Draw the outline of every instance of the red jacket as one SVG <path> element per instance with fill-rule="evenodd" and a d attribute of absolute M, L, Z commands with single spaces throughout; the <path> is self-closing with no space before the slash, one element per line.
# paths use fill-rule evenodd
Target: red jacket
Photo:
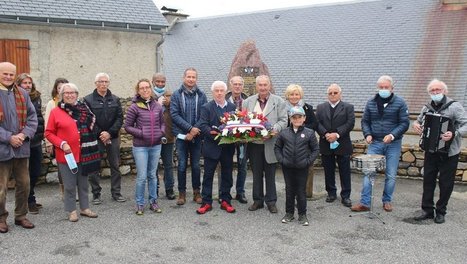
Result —
<path fill-rule="evenodd" d="M 64 151 L 60 147 L 62 142 L 65 141 L 68 143 L 73 153 L 73 156 L 78 164 L 80 160 L 80 154 L 81 150 L 80 145 L 80 134 L 79 134 L 76 122 L 70 115 L 59 107 L 55 107 L 51 112 L 47 123 L 47 127 L 45 131 L 45 136 L 49 142 L 53 144 L 55 148 L 55 154 L 57 162 L 62 163 L 66 163 Z"/>

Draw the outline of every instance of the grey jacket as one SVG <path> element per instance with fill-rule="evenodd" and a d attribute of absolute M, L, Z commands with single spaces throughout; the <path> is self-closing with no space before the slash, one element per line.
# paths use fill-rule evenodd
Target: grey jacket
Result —
<path fill-rule="evenodd" d="M 283 99 L 276 95 L 270 94 L 268 101 L 264 110 L 263 115 L 267 118 L 269 122 L 277 133 L 286 128 L 288 119 L 286 107 Z M 274 147 L 276 140 L 277 135 L 271 138 L 264 141 L 265 149 L 265 159 L 269 164 L 278 162 L 277 161 L 274 151 Z M 251 96 L 244 100 L 242 105 L 242 109 L 246 109 L 250 112 L 253 112 L 256 104 L 258 100 L 258 95 L 256 94 Z"/>
<path fill-rule="evenodd" d="M 467 118 L 464 107 L 458 102 L 454 102 L 447 108 L 442 110 L 438 113 L 445 116 L 449 118 L 453 121 L 453 126 L 455 130 L 455 135 L 453 139 L 449 149 L 448 156 L 453 156 L 459 154 L 461 149 L 462 137 L 467 135 Z M 433 110 L 430 104 L 423 106 L 420 114 L 417 118 L 417 122 L 422 125 L 423 118 L 426 112 Z M 447 103 L 454 100 L 446 96 L 445 95 L 446 99 L 445 103 Z"/>
<path fill-rule="evenodd" d="M 26 158 L 30 156 L 30 140 L 34 137 L 38 124 L 36 112 L 34 107 L 27 92 L 20 88 L 20 89 L 26 101 L 27 109 L 27 119 L 26 124 L 22 131 L 19 131 L 19 124 L 16 109 L 15 97 L 13 92 L 9 89 L 5 90 L 2 85 L 0 89 L 0 103 L 2 106 L 4 113 L 4 120 L 0 122 L 0 161 L 7 161 L 13 158 Z M 11 136 L 21 132 L 24 133 L 28 139 L 24 141 L 22 146 L 14 149 L 10 144 Z"/>

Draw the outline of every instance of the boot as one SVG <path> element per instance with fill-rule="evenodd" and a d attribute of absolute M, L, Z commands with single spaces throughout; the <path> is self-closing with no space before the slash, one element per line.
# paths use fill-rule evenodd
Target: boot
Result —
<path fill-rule="evenodd" d="M 307 181 L 306 186 L 306 197 L 308 198 L 312 198 L 313 196 L 313 185 L 314 171 L 314 167 L 312 166 L 310 166 L 308 173 Z"/>
<path fill-rule="evenodd" d="M 194 189 L 193 192 L 193 201 L 194 201 L 198 204 L 202 204 L 202 198 L 200 192 L 200 190 L 198 189 Z"/>
<path fill-rule="evenodd" d="M 61 199 L 63 202 L 64 198 L 64 185 L 63 184 L 59 184 L 60 189 Z"/>
<path fill-rule="evenodd" d="M 179 196 L 176 203 L 178 205 L 184 205 L 186 202 L 186 192 L 181 192 L 180 191 Z"/>

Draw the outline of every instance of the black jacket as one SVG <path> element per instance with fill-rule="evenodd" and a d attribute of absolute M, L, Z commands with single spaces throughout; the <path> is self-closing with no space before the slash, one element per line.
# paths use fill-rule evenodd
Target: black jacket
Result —
<path fill-rule="evenodd" d="M 316 117 L 313 110 L 313 106 L 307 103 L 305 103 L 303 107 L 304 111 L 305 111 L 306 119 L 304 125 L 306 127 L 310 129 L 312 129 L 316 131 L 318 126 L 317 118 Z M 288 128 L 290 125 L 290 117 L 288 120 Z"/>
<path fill-rule="evenodd" d="M 35 108 L 37 116 L 38 124 L 36 132 L 33 137 L 31 141 L 30 146 L 31 148 L 34 147 L 40 146 L 44 137 L 44 118 L 42 114 L 42 102 L 40 97 L 38 97 L 34 100 L 32 100 L 32 102 Z"/>
<path fill-rule="evenodd" d="M 110 90 L 107 90 L 105 97 L 100 96 L 97 92 L 97 88 L 92 93 L 84 97 L 84 100 L 96 117 L 96 125 L 94 131 L 98 136 L 102 131 L 106 131 L 110 134 L 112 138 L 117 138 L 119 135 L 119 131 L 123 124 L 123 114 L 122 107 L 120 101 L 118 97 L 112 94 Z"/>
<path fill-rule="evenodd" d="M 303 126 L 295 133 L 292 127 L 289 127 L 281 131 L 278 136 L 274 149 L 275 154 L 278 161 L 283 166 L 290 168 L 298 168 L 296 169 L 306 168 L 313 164 L 319 153 L 319 148 L 317 139 L 313 130 Z"/>

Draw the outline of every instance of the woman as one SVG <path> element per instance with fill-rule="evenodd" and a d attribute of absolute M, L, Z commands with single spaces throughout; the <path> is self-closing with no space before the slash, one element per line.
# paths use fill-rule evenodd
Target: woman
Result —
<path fill-rule="evenodd" d="M 148 186 L 150 210 L 160 214 L 161 210 L 157 202 L 157 177 L 156 173 L 161 150 L 161 138 L 164 136 L 165 126 L 162 107 L 155 99 L 150 80 L 145 79 L 140 79 L 135 87 L 135 96 L 132 101 L 132 105 L 128 108 L 124 125 L 125 130 L 133 136 L 133 155 L 136 163 L 137 175 L 135 193 L 136 207 L 137 205 L 136 215 L 143 215 L 145 203 L 145 184 L 148 180 Z"/>
<path fill-rule="evenodd" d="M 313 110 L 313 106 L 303 101 L 304 94 L 303 90 L 301 86 L 296 84 L 292 84 L 287 87 L 285 93 L 286 105 L 287 113 L 292 107 L 297 106 L 301 107 L 304 109 L 306 117 L 305 121 L 304 126 L 311 129 L 316 130 L 318 124 L 316 120 L 316 117 Z M 313 194 L 313 185 L 314 169 L 313 165 L 309 167 L 307 182 L 306 187 L 306 198 L 312 198 Z M 290 118 L 287 125 L 290 126 Z"/>
<path fill-rule="evenodd" d="M 68 83 L 68 80 L 64 78 L 57 78 L 55 81 L 51 94 L 52 98 L 48 103 L 47 102 L 44 119 L 45 117 L 45 126 L 43 127 L 47 127 L 47 124 L 49 117 L 51 110 L 56 107 L 59 101 L 59 95 L 61 88 L 64 83 Z M 60 187 L 61 199 L 63 200 L 64 193 L 64 189 L 63 182 L 60 171 L 58 171 L 58 176 Z M 46 139 L 45 141 L 46 145 L 46 150 L 49 155 L 53 155 L 53 147 L 51 143 Z"/>
<path fill-rule="evenodd" d="M 69 221 L 74 222 L 78 221 L 78 217 L 76 209 L 76 188 L 78 188 L 78 193 L 80 208 L 81 210 L 80 215 L 96 219 L 97 215 L 89 209 L 88 188 L 88 182 L 87 175 L 100 169 L 100 156 L 97 139 L 92 131 L 95 121 L 94 115 L 84 103 L 78 101 L 78 88 L 73 83 L 65 83 L 59 93 L 61 99 L 57 107 L 51 110 L 45 133 L 46 138 L 53 144 L 55 151 L 58 167 L 63 179 L 64 189 L 64 201 L 65 211 L 69 212 Z M 76 162 L 77 166 L 72 166 L 72 159 Z"/>
<path fill-rule="evenodd" d="M 23 74 L 18 75 L 15 81 L 15 85 L 19 88 L 20 87 L 27 91 L 34 106 L 36 111 L 38 122 L 38 126 L 35 134 L 33 138 L 31 139 L 30 144 L 29 170 L 30 182 L 30 190 L 28 199 L 28 203 L 29 213 L 34 214 L 38 214 L 41 207 L 42 209 L 42 204 L 36 203 L 36 199 L 34 189 L 41 172 L 42 150 L 42 141 L 44 138 L 44 119 L 42 113 L 42 108 L 41 93 L 37 91 L 35 85 L 31 76 L 25 73 L 21 73 Z"/>

